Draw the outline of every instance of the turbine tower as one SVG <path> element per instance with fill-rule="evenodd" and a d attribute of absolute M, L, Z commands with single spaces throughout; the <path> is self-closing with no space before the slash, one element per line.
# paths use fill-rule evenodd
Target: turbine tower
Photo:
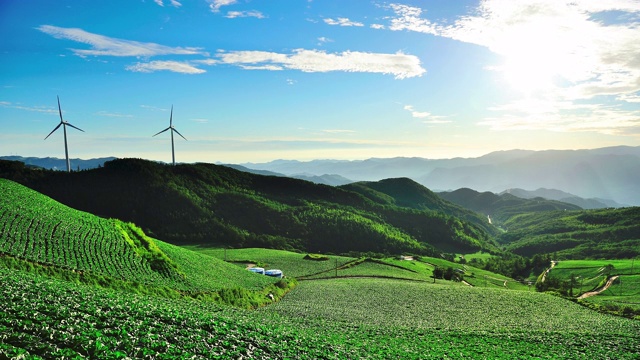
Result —
<path fill-rule="evenodd" d="M 158 135 L 169 130 L 171 130 L 171 137 L 172 157 L 172 164 L 175 165 L 175 157 L 174 142 L 174 138 L 173 134 L 174 132 L 181 136 L 183 139 L 187 140 L 184 136 L 179 133 L 177 129 L 176 130 L 172 123 L 172 120 L 173 104 L 171 108 L 170 122 L 170 126 L 167 128 L 155 134 L 154 136 Z"/>
<path fill-rule="evenodd" d="M 80 131 L 84 132 L 85 131 L 71 124 L 63 119 L 60 103 L 59 96 L 57 96 L 58 104 L 60 119 L 60 123 L 53 129 L 51 133 L 45 137 L 45 140 L 59 128 L 63 126 L 65 153 L 67 169 L 67 173 L 71 171 L 69 156 L 68 151 L 67 136 L 66 127 L 69 126 Z"/>

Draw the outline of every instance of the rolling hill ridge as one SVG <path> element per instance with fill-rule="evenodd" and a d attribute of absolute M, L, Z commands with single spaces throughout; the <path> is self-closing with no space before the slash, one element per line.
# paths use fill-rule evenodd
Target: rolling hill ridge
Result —
<path fill-rule="evenodd" d="M 344 253 L 349 251 L 394 253 L 405 252 L 433 255 L 443 252 L 470 252 L 478 250 L 498 251 L 488 232 L 476 225 L 443 212 L 390 205 L 367 198 L 356 192 L 295 179 L 251 174 L 226 167 L 209 164 L 200 164 L 171 166 L 138 159 L 119 159 L 104 163 L 104 167 L 85 171 L 68 173 L 30 170 L 16 162 L 0 162 L 0 176 L 16 181 L 72 207 L 104 217 L 110 217 L 136 223 L 152 236 L 177 244 L 214 244 L 238 247 L 263 247 L 320 252 Z"/>

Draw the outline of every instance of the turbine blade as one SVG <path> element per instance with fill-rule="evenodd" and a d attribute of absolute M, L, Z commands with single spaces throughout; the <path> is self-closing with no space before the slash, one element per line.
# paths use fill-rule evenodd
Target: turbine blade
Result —
<path fill-rule="evenodd" d="M 173 106 L 173 104 L 171 108 L 170 121 L 170 126 L 172 126 L 172 118 Z"/>
<path fill-rule="evenodd" d="M 63 119 L 61 109 L 59 98 L 59 96 L 57 96 L 58 105 L 59 109 L 59 113 L 61 122 L 63 122 Z"/>
<path fill-rule="evenodd" d="M 67 125 L 73 128 L 81 131 L 83 132 L 85 131 L 81 129 L 67 122 L 68 123 L 64 123 Z"/>
<path fill-rule="evenodd" d="M 159 132 L 152 136 L 152 137 L 158 135 L 171 129 L 171 127 L 169 127 Z"/>
<path fill-rule="evenodd" d="M 183 135 L 179 133 L 177 129 L 173 128 L 172 130 L 174 131 L 184 139 L 188 141 Z"/>
<path fill-rule="evenodd" d="M 45 140 L 59 128 L 63 123 L 62 122 L 58 124 L 49 134 L 49 135 L 46 136 L 44 140 Z"/>

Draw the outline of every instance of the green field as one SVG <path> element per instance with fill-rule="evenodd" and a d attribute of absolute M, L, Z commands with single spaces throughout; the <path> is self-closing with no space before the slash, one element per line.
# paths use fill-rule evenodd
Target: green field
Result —
<path fill-rule="evenodd" d="M 341 256 L 328 255 L 329 260 L 323 261 L 308 260 L 304 259 L 306 254 L 297 253 L 288 251 L 255 248 L 235 249 L 224 249 L 200 247 L 187 247 L 187 248 L 203 254 L 209 255 L 218 259 L 232 262 L 244 267 L 248 264 L 255 264 L 262 267 L 282 270 L 285 276 L 298 278 L 317 274 L 329 271 L 353 261 L 357 259 L 354 258 Z"/>
<path fill-rule="evenodd" d="M 238 310 L 203 302 L 134 295 L 68 283 L 8 269 L 0 269 L 1 297 L 8 300 L 0 312 L 0 354 L 7 357 L 116 359 L 121 358 L 184 358 L 207 359 L 244 358 L 263 359 L 341 359 L 348 358 L 381 359 L 395 358 L 410 359 L 524 358 L 565 359 L 636 359 L 640 342 L 640 322 L 599 314 L 562 299 L 543 294 L 474 288 L 383 279 L 334 279 L 303 282 L 280 302 L 256 311 Z"/>
<path fill-rule="evenodd" d="M 578 295 L 588 291 L 592 291 L 603 285 L 607 278 L 613 276 L 619 276 L 610 288 L 597 295 L 589 297 L 584 300 L 589 303 L 623 310 L 626 306 L 639 312 L 640 308 L 640 260 L 627 259 L 629 260 L 567 260 L 558 262 L 554 268 L 549 272 L 550 276 L 554 276 L 568 282 L 574 276 L 574 294 Z"/>

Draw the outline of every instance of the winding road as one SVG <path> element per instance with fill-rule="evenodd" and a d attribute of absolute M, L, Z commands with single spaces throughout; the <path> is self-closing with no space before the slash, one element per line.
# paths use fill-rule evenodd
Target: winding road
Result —
<path fill-rule="evenodd" d="M 578 297 L 578 299 L 583 299 L 592 296 L 596 295 L 608 289 L 619 276 L 616 275 L 609 278 L 605 284 L 605 285 L 600 288 L 593 291 L 587 292 Z"/>

